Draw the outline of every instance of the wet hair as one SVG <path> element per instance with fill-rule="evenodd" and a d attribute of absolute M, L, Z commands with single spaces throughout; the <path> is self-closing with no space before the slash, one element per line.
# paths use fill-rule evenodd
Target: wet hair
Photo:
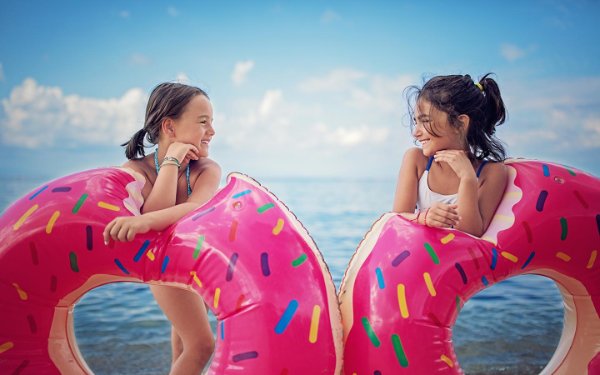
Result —
<path fill-rule="evenodd" d="M 409 86 L 406 91 L 408 102 L 411 129 L 415 128 L 414 108 L 421 99 L 430 102 L 432 107 L 447 114 L 450 126 L 458 128 L 462 125 L 457 117 L 463 114 L 469 116 L 470 122 L 466 136 L 466 140 L 469 147 L 469 158 L 474 159 L 490 159 L 496 161 L 502 161 L 506 159 L 506 152 L 502 143 L 495 135 L 496 127 L 502 124 L 506 120 L 507 114 L 498 85 L 495 80 L 489 77 L 493 73 L 488 73 L 475 83 L 469 75 L 459 75 L 437 76 L 430 79 L 420 88 L 416 86 Z M 425 129 L 433 136 L 439 136 L 431 126 Z"/>
<path fill-rule="evenodd" d="M 125 148 L 125 154 L 128 159 L 135 159 L 145 157 L 145 140 L 154 145 L 158 142 L 160 130 L 162 122 L 165 118 L 177 119 L 181 116 L 190 100 L 197 95 L 202 95 L 208 98 L 207 93 L 200 88 L 179 83 L 161 83 L 154 88 L 148 100 L 143 128 L 139 130 L 132 136 L 130 140 L 122 144 Z"/>

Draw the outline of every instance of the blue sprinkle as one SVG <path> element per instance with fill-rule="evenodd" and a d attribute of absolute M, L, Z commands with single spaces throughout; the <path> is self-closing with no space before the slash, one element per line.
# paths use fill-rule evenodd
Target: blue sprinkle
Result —
<path fill-rule="evenodd" d="M 224 323 L 222 320 L 221 325 L 221 340 L 224 340 L 225 336 L 225 332 L 224 332 L 225 330 Z"/>
<path fill-rule="evenodd" d="M 165 257 L 162 263 L 161 269 L 161 273 L 165 273 L 164 272 L 169 262 L 169 256 L 165 256 Z"/>
<path fill-rule="evenodd" d="M 542 165 L 543 171 L 543 175 L 547 177 L 551 176 L 550 175 L 549 169 L 548 165 L 544 164 Z"/>
<path fill-rule="evenodd" d="M 534 257 L 536 252 L 532 251 L 528 258 L 521 268 L 522 269 L 524 269 L 531 261 Z"/>
<path fill-rule="evenodd" d="M 215 210 L 217 208 L 213 206 L 213 207 L 210 208 L 200 212 L 194 216 L 193 216 L 192 220 L 194 221 L 203 216 Z"/>
<path fill-rule="evenodd" d="M 138 262 L 141 258 L 149 246 L 150 242 L 150 240 L 145 240 L 141 247 L 138 251 L 134 257 L 134 262 Z"/>
<path fill-rule="evenodd" d="M 538 212 L 542 212 L 544 208 L 545 201 L 548 195 L 548 192 L 544 190 L 543 189 L 540 193 L 540 194 L 536 203 L 536 209 Z"/>
<path fill-rule="evenodd" d="M 256 358 L 258 357 L 258 353 L 255 351 L 249 351 L 251 352 L 246 352 L 234 355 L 233 356 L 232 358 L 233 362 L 238 362 L 244 360 Z"/>
<path fill-rule="evenodd" d="M 236 199 L 241 197 L 252 192 L 251 191 L 250 189 L 243 191 L 232 196 L 232 198 Z"/>
<path fill-rule="evenodd" d="M 489 283 L 486 277 L 484 276 L 482 276 L 482 280 L 481 278 L 483 284 L 486 286 L 488 286 Z"/>
<path fill-rule="evenodd" d="M 278 334 L 282 334 L 285 331 L 294 315 L 298 307 L 298 300 L 291 300 L 275 328 L 275 332 Z"/>
<path fill-rule="evenodd" d="M 378 266 L 375 271 L 376 273 L 378 284 L 380 289 L 384 289 L 385 287 L 385 283 L 382 271 Z"/>
<path fill-rule="evenodd" d="M 30 197 L 29 200 L 32 200 L 45 190 L 47 189 L 49 185 L 47 185 L 41 188 Z"/>
<path fill-rule="evenodd" d="M 128 275 L 130 274 L 129 272 L 118 259 L 114 259 L 114 261 L 119 268 L 120 268 L 122 272 Z"/>
<path fill-rule="evenodd" d="M 497 264 L 498 254 L 497 250 L 494 248 L 492 248 L 492 260 L 491 267 L 490 265 L 491 270 L 495 270 Z"/>
<path fill-rule="evenodd" d="M 264 252 L 262 253 L 261 254 L 261 269 L 264 276 L 269 276 L 270 274 L 269 261 L 268 257 L 268 253 Z"/>
<path fill-rule="evenodd" d="M 463 284 L 467 284 L 468 280 L 467 281 L 467 276 L 464 270 L 460 264 L 459 263 L 455 263 L 455 266 L 459 273 L 461 277 Z"/>

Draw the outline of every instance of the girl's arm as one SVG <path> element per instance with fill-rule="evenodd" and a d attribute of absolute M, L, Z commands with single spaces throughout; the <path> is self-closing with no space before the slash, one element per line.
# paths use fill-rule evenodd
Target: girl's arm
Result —
<path fill-rule="evenodd" d="M 221 171 L 219 165 L 212 161 L 208 161 L 207 165 L 200 173 L 195 182 L 192 190 L 192 194 L 185 203 L 154 211 L 145 213 L 139 216 L 125 217 L 117 217 L 106 226 L 103 235 L 106 244 L 111 239 L 121 241 L 129 241 L 133 240 L 136 234 L 145 233 L 151 230 L 159 231 L 163 230 L 206 202 L 213 196 L 218 187 L 221 176 Z"/>
<path fill-rule="evenodd" d="M 419 160 L 423 157 L 421 149 L 416 147 L 410 149 L 405 153 L 398 177 L 393 205 L 393 212 L 399 213 L 403 216 L 412 221 L 418 219 L 419 223 L 424 224 L 424 215 L 419 215 L 415 213 L 415 209 L 417 200 L 418 188 L 418 181 L 419 177 L 418 168 Z"/>

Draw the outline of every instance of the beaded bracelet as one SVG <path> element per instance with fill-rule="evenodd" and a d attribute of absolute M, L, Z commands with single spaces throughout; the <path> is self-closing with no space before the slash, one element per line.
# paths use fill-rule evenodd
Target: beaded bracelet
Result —
<path fill-rule="evenodd" d="M 161 164 L 160 166 L 161 168 L 166 165 L 172 165 L 177 166 L 178 170 L 180 167 L 179 163 L 176 162 L 176 160 L 166 160 L 166 157 Z"/>
<path fill-rule="evenodd" d="M 171 162 L 173 162 L 169 164 L 177 165 L 178 168 L 182 167 L 178 159 L 174 157 L 170 156 L 165 156 L 161 165 L 164 164 L 165 161 Z"/>
<path fill-rule="evenodd" d="M 426 221 L 428 213 L 430 209 L 431 208 L 427 208 L 427 210 L 425 212 L 424 221 L 424 225 L 428 226 L 427 221 Z"/>
<path fill-rule="evenodd" d="M 413 222 L 419 223 L 419 217 L 421 213 L 421 211 L 419 210 L 417 210 L 417 214 L 416 218 L 411 219 L 410 221 Z"/>

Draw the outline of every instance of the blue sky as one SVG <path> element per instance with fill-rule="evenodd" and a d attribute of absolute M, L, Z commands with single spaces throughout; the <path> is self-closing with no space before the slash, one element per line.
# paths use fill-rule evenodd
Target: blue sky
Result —
<path fill-rule="evenodd" d="M 470 74 L 475 78 L 494 71 L 508 109 L 508 122 L 498 129 L 498 135 L 507 144 L 509 156 L 540 159 L 570 165 L 600 176 L 600 30 L 595 24 L 600 17 L 600 1 L 467 1 L 463 2 L 421 1 L 296 1 L 150 2 L 137 0 L 100 2 L 78 1 L 3 1 L 0 5 L 0 150 L 3 161 L 0 176 L 57 176 L 94 167 L 122 164 L 125 160 L 120 144 L 142 125 L 145 103 L 150 90 L 160 82 L 177 80 L 202 87 L 208 92 L 214 105 L 216 134 L 210 153 L 226 173 L 239 170 L 258 179 L 274 177 L 322 177 L 395 178 L 405 149 L 414 145 L 407 124 L 404 87 L 422 83 L 424 77 L 441 74 Z"/>

